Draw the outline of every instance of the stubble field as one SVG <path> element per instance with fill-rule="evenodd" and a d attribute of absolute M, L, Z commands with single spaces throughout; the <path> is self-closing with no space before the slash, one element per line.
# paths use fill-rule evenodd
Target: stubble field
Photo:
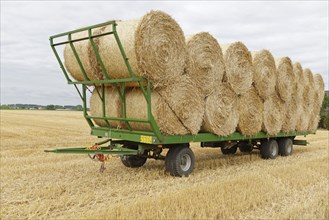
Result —
<path fill-rule="evenodd" d="M 44 153 L 46 149 L 73 147 L 87 147 L 100 140 L 89 135 L 90 131 L 80 112 L 48 111 L 9 111 L 1 110 L 1 219 L 33 219 L 40 218 L 63 219 L 153 219 L 157 218 L 184 219 L 311 219 L 329 219 L 329 130 L 319 130 L 316 135 L 310 135 L 306 138 L 311 144 L 307 146 L 295 146 L 293 157 L 279 157 L 274 160 L 262 160 L 256 150 L 251 154 L 243 154 L 239 152 L 234 156 L 222 155 L 218 149 L 201 149 L 198 144 L 191 144 L 196 157 L 196 166 L 189 178 L 176 178 L 164 173 L 164 161 L 149 160 L 142 168 L 130 169 L 123 166 L 118 158 L 111 158 L 106 164 L 105 173 L 99 173 L 100 164 L 92 161 L 85 155 L 71 155 Z"/>

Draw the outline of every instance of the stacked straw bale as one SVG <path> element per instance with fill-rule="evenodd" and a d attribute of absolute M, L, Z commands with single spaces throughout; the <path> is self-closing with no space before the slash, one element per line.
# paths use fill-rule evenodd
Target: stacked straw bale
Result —
<path fill-rule="evenodd" d="M 316 115 L 317 113 L 318 115 L 321 109 L 321 108 L 325 93 L 324 94 L 324 89 L 325 87 L 323 79 L 321 75 L 319 74 L 315 74 L 314 77 L 314 82 L 315 96 L 314 101 L 315 111 Z"/>
<path fill-rule="evenodd" d="M 306 106 L 302 106 L 302 108 L 299 112 L 298 116 L 299 119 L 296 125 L 296 130 L 299 132 L 304 132 L 308 130 L 308 129 L 310 114 L 305 107 Z"/>
<path fill-rule="evenodd" d="M 295 130 L 299 132 L 304 131 L 307 129 L 307 121 L 305 117 L 304 110 L 306 108 L 304 104 L 303 94 L 304 92 L 304 80 L 303 69 L 300 63 L 298 62 L 293 64 L 293 70 L 295 77 L 295 99 L 297 104 L 296 109 L 296 119 L 297 117 L 296 123 Z"/>
<path fill-rule="evenodd" d="M 313 116 L 315 115 L 313 113 L 315 105 L 315 99 L 314 101 L 316 90 L 315 92 L 314 84 L 314 80 L 312 71 L 308 68 L 307 68 L 303 70 L 304 80 L 304 91 L 303 95 L 304 101 L 304 114 L 308 116 L 308 122 L 307 129 L 305 130 L 309 131 L 309 128 L 311 124 L 315 120 Z"/>
<path fill-rule="evenodd" d="M 123 115 L 121 100 L 118 92 L 117 89 L 110 87 L 106 87 L 105 90 L 105 115 L 108 117 L 122 117 Z M 102 101 L 101 102 L 102 95 L 101 88 L 96 87 L 92 93 L 90 100 L 90 113 L 92 116 L 101 117 L 103 116 Z M 108 120 L 109 123 L 111 127 L 115 128 L 119 128 L 121 127 L 121 123 L 120 121 L 116 121 Z M 94 121 L 97 125 L 102 126 L 107 126 L 107 124 L 105 120 L 99 119 L 94 119 Z"/>
<path fill-rule="evenodd" d="M 78 41 L 73 43 L 76 51 L 80 59 L 82 65 L 88 78 L 91 80 L 99 80 L 103 79 L 103 75 L 99 64 L 98 64 L 96 56 L 89 40 L 84 40 L 82 41 Z M 73 78 L 78 81 L 84 81 L 85 79 L 82 71 L 80 67 L 76 58 L 75 57 L 70 45 L 68 43 L 64 49 L 64 60 L 65 60 L 64 64 L 66 68 Z M 88 37 L 88 31 L 79 32 L 72 35 L 72 39 L 78 39 Z M 96 35 L 100 33 L 102 29 L 98 28 L 93 30 L 92 35 Z M 94 38 L 96 44 L 97 46 L 100 38 Z"/>
<path fill-rule="evenodd" d="M 296 98 L 298 102 L 297 109 L 297 114 L 296 112 L 297 117 L 296 130 L 300 132 L 304 132 L 308 131 L 313 132 L 315 131 L 318 124 L 319 118 L 320 109 L 322 104 L 322 100 L 321 97 L 318 97 L 318 94 L 324 94 L 324 84 L 321 85 L 322 78 L 320 75 L 315 77 L 310 69 L 307 68 L 303 70 L 300 63 L 294 64 L 294 69 L 295 75 L 297 79 L 296 94 Z"/>
<path fill-rule="evenodd" d="M 144 77 L 150 79 L 154 87 L 167 85 L 174 81 L 178 76 L 183 74 L 186 64 L 187 51 L 183 32 L 175 20 L 165 13 L 160 11 L 151 11 L 138 20 L 124 21 L 118 21 L 116 29 L 123 47 L 132 69 L 137 77 Z M 130 75 L 120 51 L 115 38 L 113 35 L 107 35 L 95 39 L 99 52 L 108 74 L 112 79 L 121 78 L 129 78 Z M 91 79 L 99 79 L 104 78 L 89 41 L 76 42 L 82 63 L 86 65 L 87 72 Z M 64 52 L 67 68 L 73 77 L 78 80 L 83 80 L 83 76 L 68 44 Z M 102 29 L 96 29 L 100 34 L 112 31 L 112 24 Z M 88 36 L 87 32 L 82 32 L 73 37 L 84 37 Z M 131 83 L 126 86 L 136 86 L 136 84 Z M 97 68 L 98 71 L 89 71 Z"/>
<path fill-rule="evenodd" d="M 293 84 L 295 80 L 294 78 L 295 76 L 294 75 L 292 63 L 289 57 L 284 57 L 282 58 L 278 58 L 276 59 L 277 73 L 277 78 L 276 89 L 279 96 L 285 102 L 290 100 L 291 96 L 292 93 L 293 95 Z"/>
<path fill-rule="evenodd" d="M 164 99 L 168 104 L 173 111 L 181 121 L 184 126 L 186 127 L 190 134 L 197 134 L 200 130 L 202 124 L 205 111 L 205 97 L 188 75 L 182 75 L 178 80 L 171 85 L 165 88 L 158 91 L 158 92 Z"/>
<path fill-rule="evenodd" d="M 253 81 L 258 94 L 264 100 L 273 95 L 275 91 L 276 81 L 276 70 L 275 61 L 270 51 L 266 50 L 260 50 L 262 51 L 252 53 L 254 70 Z"/>
<path fill-rule="evenodd" d="M 185 43 L 185 38 L 182 30 L 175 20 L 166 13 L 159 11 L 151 11 L 138 20 L 126 21 L 119 21 L 116 29 L 133 71 L 137 77 L 144 77 L 150 79 L 154 87 L 163 87 L 175 81 L 183 73 L 186 66 L 187 51 Z M 123 59 L 114 36 L 108 35 L 100 38 L 99 45 L 99 51 L 107 71 L 112 78 L 126 78 L 130 77 L 129 73 Z M 108 26 L 103 32 L 112 31 L 112 26 Z"/>
<path fill-rule="evenodd" d="M 283 106 L 282 108 L 283 103 L 282 101 L 277 94 L 278 93 L 274 93 L 271 97 L 267 98 L 264 103 L 263 119 L 262 130 L 265 132 L 270 135 L 275 135 L 279 132 L 280 132 L 282 127 L 283 121 L 283 116 L 282 112 Z"/>
<path fill-rule="evenodd" d="M 318 127 L 318 125 L 320 120 L 320 116 L 319 114 L 315 115 L 317 114 L 312 114 L 310 118 L 310 119 L 308 127 L 308 131 L 314 133 L 315 133 Z"/>
<path fill-rule="evenodd" d="M 314 80 L 314 89 L 315 93 L 314 100 L 314 105 L 311 114 L 311 118 L 308 127 L 308 131 L 313 132 L 315 132 L 318 126 L 318 124 L 320 119 L 319 115 L 320 113 L 321 107 L 324 97 L 324 82 L 322 76 L 319 74 L 315 74 L 313 78 Z"/>
<path fill-rule="evenodd" d="M 255 134 L 260 131 L 261 131 L 263 119 L 263 109 L 264 107 L 262 99 L 257 95 L 256 89 L 253 86 L 248 92 L 240 96 L 239 96 L 237 105 L 238 105 L 239 120 L 237 129 L 241 134 L 246 135 L 251 135 Z"/>
<path fill-rule="evenodd" d="M 188 53 L 188 65 L 186 70 L 186 74 L 188 74 L 195 83 L 196 86 L 200 89 L 204 96 L 208 96 L 213 90 L 218 83 L 222 81 L 225 70 L 224 61 L 222 51 L 220 46 L 216 39 L 210 34 L 205 32 L 202 32 L 197 34 L 187 37 L 186 42 Z"/>
<path fill-rule="evenodd" d="M 189 134 L 197 134 L 199 131 L 202 124 L 204 112 L 205 99 L 194 85 L 189 77 L 190 76 L 182 75 L 178 81 L 164 89 L 151 91 L 151 103 L 152 113 L 159 128 L 164 134 L 178 135 Z M 141 88 L 128 88 L 126 91 L 126 116 L 129 118 L 147 119 L 147 102 L 142 92 Z M 112 117 L 122 117 L 123 115 L 121 100 L 116 89 L 111 87 L 106 88 L 105 92 L 106 112 L 107 116 Z M 91 100 L 91 116 L 102 116 L 101 100 L 95 90 L 92 95 Z M 151 131 L 152 129 L 149 123 L 129 122 L 130 126 L 134 129 L 144 131 Z M 118 127 L 127 128 L 125 122 L 110 124 L 114 127 Z M 106 126 L 106 122 L 103 120 L 95 119 L 95 123 L 101 126 Z"/>
<path fill-rule="evenodd" d="M 300 103 L 302 102 L 304 82 L 305 80 L 304 81 L 303 69 L 300 63 L 299 64 L 298 62 L 293 64 L 293 70 L 295 78 L 295 89 L 293 89 L 297 92 L 294 94 L 296 94 L 295 98 L 297 99 L 298 103 Z M 299 104 L 298 106 L 300 106 Z"/>
<path fill-rule="evenodd" d="M 246 46 L 241 42 L 236 42 L 231 44 L 226 45 L 222 45 L 222 50 L 224 55 L 225 69 L 226 71 L 224 77 L 224 81 L 227 81 L 231 86 L 234 91 L 237 95 L 241 95 L 247 92 L 251 87 L 253 80 L 254 68 L 252 62 L 252 58 L 251 54 Z"/>
<path fill-rule="evenodd" d="M 152 11 L 139 19 L 127 21 L 118 21 L 116 29 L 132 70 L 136 76 L 149 79 L 152 84 L 151 99 L 152 114 L 161 132 L 167 135 L 177 135 L 196 134 L 201 130 L 221 136 L 227 136 L 237 131 L 244 135 L 253 135 L 262 130 L 269 135 L 275 135 L 279 132 L 315 132 L 319 121 L 319 115 L 324 95 L 324 83 L 320 74 L 313 75 L 310 69 L 303 69 L 300 63 L 292 63 L 289 57 L 274 59 L 270 51 L 262 50 L 251 54 L 245 45 L 240 42 L 220 46 L 216 39 L 208 33 L 201 32 L 185 39 L 183 32 L 177 23 L 166 13 L 159 11 Z M 94 40 L 106 70 L 112 79 L 121 78 L 130 78 L 130 74 L 118 46 L 117 41 L 113 35 L 105 35 Z M 124 117 L 123 104 L 116 88 L 109 86 L 105 88 L 105 98 L 100 89 L 97 84 L 91 96 L 90 105 L 91 116 Z M 126 94 L 126 117 L 131 118 L 148 119 L 147 102 L 138 83 L 127 83 L 124 92 L 119 82 L 119 89 Z M 89 40 L 73 42 L 87 76 L 90 80 L 98 80 L 105 79 Z M 68 71 L 78 82 L 85 79 L 71 48 L 68 44 L 64 50 L 65 65 Z M 128 129 L 128 124 L 123 121 L 93 119 L 97 125 L 107 127 Z M 154 130 L 149 123 L 128 122 L 133 130 L 149 131 Z M 113 31 L 111 26 L 93 29 L 93 35 L 102 34 Z M 88 31 L 72 34 L 73 39 L 88 37 Z M 102 99 L 105 99 L 105 113 L 102 107 Z"/>
<path fill-rule="evenodd" d="M 283 118 L 282 131 L 285 132 L 294 132 L 296 129 L 296 125 L 298 121 L 299 116 L 297 112 L 301 110 L 297 108 L 299 104 L 296 99 L 294 95 L 289 101 L 283 103 L 282 108 L 283 114 Z"/>
<path fill-rule="evenodd" d="M 293 78 L 292 76 L 290 80 L 291 88 L 291 92 L 289 100 L 284 101 L 283 104 L 283 110 L 282 108 L 283 118 L 282 131 L 285 132 L 292 132 L 296 131 L 296 125 L 298 121 L 300 112 L 302 108 L 298 108 L 298 105 L 300 105 L 301 101 L 298 93 L 300 93 L 298 86 L 298 82 L 300 71 L 299 67 L 301 68 L 301 65 L 297 66 L 296 65 L 296 70 L 294 69 L 294 65 L 292 65 L 292 72 Z"/>
<path fill-rule="evenodd" d="M 224 82 L 224 83 L 220 84 L 214 92 L 207 97 L 206 102 L 205 114 L 204 121 L 203 130 L 209 132 L 216 134 L 220 136 L 225 136 L 229 135 L 235 131 L 239 121 L 239 116 L 237 106 L 238 101 L 238 97 L 233 90 L 229 84 Z"/>
<path fill-rule="evenodd" d="M 308 68 L 307 68 L 303 70 L 304 80 L 304 90 L 303 97 L 306 104 L 310 109 L 313 106 L 314 102 L 315 91 L 314 90 L 314 80 L 312 71 Z"/>
<path fill-rule="evenodd" d="M 152 104 L 151 106 L 152 110 L 152 114 L 160 130 L 163 134 L 174 135 L 183 135 L 189 133 L 182 123 L 178 117 L 172 110 L 163 98 L 159 94 L 158 92 L 154 91 L 151 94 Z M 127 115 L 128 118 L 132 118 L 147 119 L 147 105 L 146 100 L 140 88 L 133 88 L 127 91 L 126 97 Z M 148 131 L 152 130 L 151 126 L 147 123 L 130 122 L 131 128 L 137 130 Z"/>

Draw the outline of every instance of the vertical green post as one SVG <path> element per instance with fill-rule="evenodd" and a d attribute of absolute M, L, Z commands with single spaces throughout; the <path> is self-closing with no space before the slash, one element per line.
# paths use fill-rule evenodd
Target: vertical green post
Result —
<path fill-rule="evenodd" d="M 86 92 L 86 85 L 82 84 L 83 100 L 83 113 L 86 120 L 90 127 L 94 127 L 94 125 L 92 121 L 87 117 L 88 115 L 87 110 L 87 106 L 86 99 L 87 101 Z"/>
<path fill-rule="evenodd" d="M 102 103 L 102 115 L 105 119 L 106 116 L 106 101 L 105 92 L 105 88 L 104 84 L 101 85 L 102 99 L 101 97 Z M 106 118 L 105 120 L 106 124 L 109 128 L 111 128 L 110 124 Z"/>
<path fill-rule="evenodd" d="M 126 118 L 127 118 L 126 109 L 126 98 L 125 87 L 125 83 L 122 83 L 121 92 L 123 96 L 122 103 L 123 110 L 122 108 L 123 113 L 123 117 Z M 125 121 L 125 123 L 128 129 L 131 131 L 132 129 L 130 125 L 129 121 Z"/>
<path fill-rule="evenodd" d="M 146 99 L 147 103 L 147 107 L 148 119 L 152 128 L 153 131 L 156 137 L 157 137 L 161 142 L 163 138 L 159 128 L 157 125 L 152 113 L 152 109 L 151 94 L 151 85 L 149 80 L 147 80 L 147 97 Z"/>

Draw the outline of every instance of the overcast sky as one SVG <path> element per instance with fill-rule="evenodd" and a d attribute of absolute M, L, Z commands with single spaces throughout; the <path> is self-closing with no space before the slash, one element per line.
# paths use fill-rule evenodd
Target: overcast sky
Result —
<path fill-rule="evenodd" d="M 270 2 L 251 1 L 243 2 L 215 2 L 179 1 L 163 2 L 138 2 L 134 1 L 120 2 L 90 2 L 86 1 L 74 2 L 53 1 L 45 2 L 30 1 L 12 2 L 1 1 L 1 104 L 23 103 L 46 104 L 80 104 L 81 102 L 78 95 L 73 86 L 67 84 L 49 44 L 48 36 L 75 29 L 82 26 L 91 25 L 114 19 L 121 20 L 138 18 L 151 10 L 163 10 L 172 16 L 181 26 L 185 34 L 188 35 L 203 31 L 210 32 L 222 44 L 238 41 L 244 42 L 251 52 L 266 48 L 270 50 L 275 57 L 289 56 L 294 62 L 300 62 L 304 68 L 308 67 L 315 73 L 321 73 L 324 78 L 327 91 L 328 87 L 328 1 L 311 2 L 303 1 L 280 2 L 276 1 Z"/>

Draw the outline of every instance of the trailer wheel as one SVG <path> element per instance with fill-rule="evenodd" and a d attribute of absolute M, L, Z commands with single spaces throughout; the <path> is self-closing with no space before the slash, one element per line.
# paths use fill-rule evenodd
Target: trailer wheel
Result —
<path fill-rule="evenodd" d="M 122 155 L 124 156 L 120 156 L 121 162 L 127 167 L 132 168 L 136 168 L 140 167 L 144 165 L 147 159 L 147 157 L 134 155 Z"/>
<path fill-rule="evenodd" d="M 249 143 L 241 143 L 239 146 L 240 153 L 241 152 L 245 153 L 249 153 L 252 152 L 253 148 L 253 145 Z"/>
<path fill-rule="evenodd" d="M 264 140 L 261 142 L 260 153 L 262 158 L 265 159 L 275 159 L 277 157 L 279 149 L 277 141 L 273 139 L 269 139 L 271 140 Z"/>
<path fill-rule="evenodd" d="M 169 175 L 182 177 L 183 176 L 189 176 L 189 174 L 193 171 L 195 163 L 195 157 L 193 152 L 189 147 L 185 145 L 181 145 L 181 146 L 172 147 L 167 154 L 166 157 L 165 166 L 166 164 L 166 169 L 171 174 Z"/>
<path fill-rule="evenodd" d="M 279 150 L 279 154 L 282 156 L 288 156 L 292 154 L 293 150 L 293 143 L 291 139 L 289 138 L 283 138 L 278 141 Z"/>
<path fill-rule="evenodd" d="M 225 155 L 231 155 L 235 154 L 237 150 L 237 146 L 234 146 L 230 148 L 225 148 L 221 147 L 221 152 Z"/>
<path fill-rule="evenodd" d="M 171 158 L 170 160 L 171 156 L 171 155 L 175 148 L 174 147 L 170 147 L 168 151 L 165 158 L 165 170 L 166 172 L 170 172 L 170 168 Z"/>

